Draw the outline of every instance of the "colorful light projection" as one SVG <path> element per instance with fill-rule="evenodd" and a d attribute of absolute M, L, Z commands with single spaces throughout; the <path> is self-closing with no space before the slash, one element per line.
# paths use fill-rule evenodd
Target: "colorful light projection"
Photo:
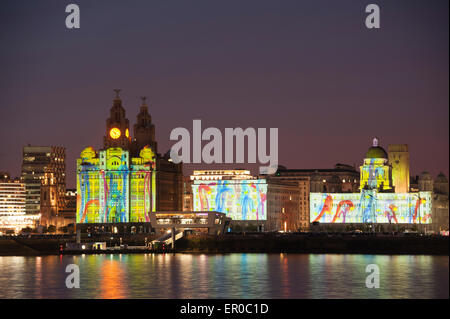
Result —
<path fill-rule="evenodd" d="M 98 158 L 94 149 L 90 147 L 86 148 L 81 154 L 81 158 L 77 160 L 77 223 L 99 223 L 122 222 L 150 222 L 150 211 L 156 211 L 155 192 L 155 156 L 152 150 L 147 146 L 141 150 L 139 158 L 131 158 L 130 164 L 129 152 L 120 148 L 111 148 L 100 151 Z"/>
<path fill-rule="evenodd" d="M 364 165 L 360 167 L 360 189 L 366 187 L 369 189 L 376 189 L 391 190 L 391 181 L 390 168 L 387 164 L 387 160 L 379 158 L 368 158 L 364 160 Z"/>
<path fill-rule="evenodd" d="M 362 190 L 361 193 L 310 193 L 310 221 L 324 223 L 381 223 L 404 224 L 431 224 L 431 192 L 405 193 L 379 193 L 375 190 Z"/>
<path fill-rule="evenodd" d="M 196 181 L 192 184 L 194 211 L 216 211 L 225 213 L 227 217 L 230 217 L 234 220 L 267 220 L 267 185 L 266 180 L 220 180 L 210 182 L 200 181 Z"/>

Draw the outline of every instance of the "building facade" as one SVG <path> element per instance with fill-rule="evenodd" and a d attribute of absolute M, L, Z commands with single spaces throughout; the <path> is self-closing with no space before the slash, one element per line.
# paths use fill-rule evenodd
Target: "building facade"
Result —
<path fill-rule="evenodd" d="M 434 182 L 433 189 L 433 223 L 434 227 L 433 229 L 435 233 L 446 233 L 448 236 L 449 228 L 449 185 L 448 181 L 446 177 L 443 173 L 440 173 Z"/>
<path fill-rule="evenodd" d="M 61 232 L 62 228 L 72 224 L 74 225 L 76 220 L 76 195 L 75 191 L 66 190 L 65 194 L 61 194 L 58 190 L 58 186 L 52 174 L 45 173 L 41 186 L 41 192 L 40 207 L 41 215 L 39 225 L 45 227 L 55 226 L 57 232 Z"/>
<path fill-rule="evenodd" d="M 40 216 L 39 214 L 26 214 L 25 206 L 26 202 L 26 196 L 25 185 L 18 179 L 11 179 L 8 173 L 2 172 L 0 174 L 0 234 L 6 234 L 19 233 L 24 228 L 28 227 L 33 229 L 35 228 Z"/>
<path fill-rule="evenodd" d="M 183 211 L 193 211 L 193 203 L 192 184 L 193 182 L 191 181 L 189 176 L 185 177 L 184 176 L 183 187 Z"/>
<path fill-rule="evenodd" d="M 41 185 L 46 175 L 52 176 L 59 198 L 65 195 L 65 147 L 47 146 L 29 146 L 31 145 L 23 147 L 23 158 L 21 178 L 21 182 L 24 183 L 26 192 L 26 205 L 25 209 L 27 214 L 40 214 Z"/>
<path fill-rule="evenodd" d="M 424 172 L 417 178 L 418 182 L 418 188 L 419 188 L 428 192 L 432 192 L 432 216 L 433 224 L 432 231 L 436 234 L 449 231 L 449 184 L 446 176 L 442 173 L 439 174 L 436 179 L 433 179 L 430 173 Z"/>
<path fill-rule="evenodd" d="M 330 225 L 335 224 L 372 224 L 397 225 L 401 224 L 407 227 L 414 226 L 423 230 L 430 228 L 433 220 L 432 207 L 432 185 L 423 180 L 419 184 L 419 191 L 399 193 L 394 191 L 392 175 L 392 168 L 389 162 L 388 156 L 384 149 L 378 145 L 378 140 L 374 139 L 373 144 L 367 152 L 361 167 L 360 188 L 360 193 L 316 192 L 312 191 L 310 195 L 310 223 L 318 222 Z"/>
<path fill-rule="evenodd" d="M 110 115 L 106 122 L 106 133 L 103 139 L 103 147 L 98 152 L 91 147 L 84 148 L 77 162 L 77 223 L 150 223 L 150 213 L 158 211 L 171 211 L 182 210 L 183 200 L 183 184 L 182 165 L 172 163 L 167 155 L 161 156 L 157 151 L 157 144 L 155 140 L 155 130 L 144 97 L 137 118 L 137 122 L 134 126 L 134 139 L 129 133 L 129 123 L 119 95 L 120 90 L 116 90 L 116 96 L 110 111 Z"/>
<path fill-rule="evenodd" d="M 280 166 L 274 175 L 261 175 L 260 178 L 265 178 L 271 182 L 292 182 L 297 183 L 299 191 L 299 216 L 297 220 L 298 230 L 303 231 L 309 230 L 310 226 L 310 192 L 321 192 L 325 191 L 336 192 L 355 192 L 359 187 L 359 173 L 353 166 L 337 163 L 334 168 L 328 169 L 290 169 Z"/>
<path fill-rule="evenodd" d="M 392 180 L 394 189 L 396 193 L 406 193 L 410 191 L 410 169 L 408 145 L 406 144 L 389 144 L 388 147 L 388 158 L 389 162 L 392 167 Z"/>
<path fill-rule="evenodd" d="M 215 211 L 223 213 L 230 218 L 234 229 L 262 231 L 297 231 L 299 227 L 299 205 L 300 193 L 296 183 L 275 181 L 270 181 L 266 179 L 258 179 L 250 174 L 249 170 L 203 170 L 194 172 L 191 176 L 192 186 L 193 205 L 194 211 Z"/>
<path fill-rule="evenodd" d="M 378 145 L 378 139 L 374 137 L 372 147 L 370 147 L 364 159 L 363 164 L 360 168 L 360 190 L 373 190 L 375 189 L 380 192 L 393 192 L 392 173 L 392 168 L 389 162 L 388 155 L 384 149 Z"/>

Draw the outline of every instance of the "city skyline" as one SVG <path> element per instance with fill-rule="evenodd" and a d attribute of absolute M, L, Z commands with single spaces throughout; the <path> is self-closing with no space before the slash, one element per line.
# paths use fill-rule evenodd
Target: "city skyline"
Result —
<path fill-rule="evenodd" d="M 51 145 L 67 147 L 67 187 L 75 187 L 76 158 L 87 144 L 99 150 L 106 125 L 105 121 L 114 97 L 112 89 L 119 87 L 127 118 L 134 124 L 141 103 L 140 96 L 148 96 L 149 111 L 155 124 L 160 153 L 164 154 L 175 143 L 169 140 L 170 131 L 176 127 L 192 128 L 192 119 L 201 119 L 204 127 L 279 127 L 279 164 L 291 168 L 328 168 L 339 162 L 359 166 L 373 138 L 378 137 L 382 146 L 401 143 L 409 145 L 412 176 L 428 170 L 434 178 L 440 171 L 449 176 L 448 117 L 448 39 L 448 15 L 448 2 L 419 3 L 415 1 L 377 2 L 383 8 L 382 29 L 371 32 L 363 26 L 364 5 L 323 1 L 319 4 L 287 2 L 280 4 L 261 2 L 214 4 L 203 2 L 199 11 L 182 2 L 176 5 L 139 2 L 132 8 L 123 8 L 115 2 L 79 2 L 82 14 L 80 30 L 67 30 L 64 26 L 64 5 L 8 3 L 1 17 L 10 27 L 2 31 L 3 42 L 12 43 L 20 37 L 20 44 L 5 47 L 2 62 L 3 106 L 0 110 L 1 144 L 0 160 L 4 171 L 19 177 L 22 160 L 22 147 L 28 145 Z M 185 176 L 193 169 L 250 168 L 256 172 L 256 165 L 242 164 L 222 165 L 191 164 L 183 166 Z M 34 14 L 38 6 L 40 15 Z"/>
<path fill-rule="evenodd" d="M 166 317 L 276 317 L 288 313 L 299 313 L 299 300 L 343 300 L 449 299 L 449 104 L 449 0 L 339 0 L 231 0 L 221 1 L 83 0 L 69 1 L 47 0 L 21 1 L 5 0 L 0 9 L 0 71 L 0 300 L 54 299 L 131 299 L 142 300 L 151 313 L 162 310 Z M 405 306 L 395 307 L 405 316 Z"/>

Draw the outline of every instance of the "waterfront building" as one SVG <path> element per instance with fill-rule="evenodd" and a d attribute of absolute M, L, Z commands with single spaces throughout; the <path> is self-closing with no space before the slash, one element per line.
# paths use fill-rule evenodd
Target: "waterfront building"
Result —
<path fill-rule="evenodd" d="M 191 181 L 189 176 L 185 177 L 184 176 L 183 187 L 183 211 L 193 211 L 193 203 L 192 184 L 193 182 Z"/>
<path fill-rule="evenodd" d="M 296 183 L 289 182 L 271 181 L 263 178 L 259 179 L 251 175 L 249 170 L 203 170 L 194 172 L 190 177 L 192 181 L 193 206 L 195 211 L 214 211 L 221 212 L 232 219 L 232 224 L 234 229 L 266 231 L 297 231 L 299 227 L 299 207 L 300 193 Z"/>
<path fill-rule="evenodd" d="M 33 146 L 29 145 L 24 147 L 23 148 L 23 158 L 21 178 L 22 183 L 24 183 L 26 192 L 26 203 L 25 209 L 27 214 L 39 214 L 40 210 L 41 188 L 42 182 L 46 174 L 51 175 L 54 181 L 56 191 L 59 197 L 65 196 L 65 147 L 49 146 Z"/>
<path fill-rule="evenodd" d="M 77 162 L 77 223 L 99 224 L 104 223 L 150 223 L 150 215 L 158 211 L 181 211 L 183 203 L 183 185 L 182 164 L 175 164 L 170 161 L 168 153 L 161 155 L 157 152 L 157 144 L 155 140 L 155 129 L 144 97 L 134 128 L 134 139 L 129 133 L 129 123 L 119 95 L 120 90 L 115 90 L 116 94 L 110 111 L 110 115 L 106 122 L 106 133 L 103 140 L 103 148 L 97 151 L 90 147 L 85 148 Z"/>
<path fill-rule="evenodd" d="M 18 179 L 11 179 L 8 173 L 2 172 L 0 174 L 0 233 L 5 234 L 18 233 L 24 228 L 30 227 L 30 228 L 34 229 L 39 218 L 40 214 L 26 214 L 25 208 L 26 196 L 25 185 Z"/>
<path fill-rule="evenodd" d="M 392 182 L 396 193 L 406 193 L 410 191 L 410 172 L 409 153 L 407 144 L 389 144 L 388 147 L 388 160 L 392 168 Z"/>
<path fill-rule="evenodd" d="M 433 222 L 431 230 L 435 233 L 449 232 L 449 184 L 446 176 L 441 172 L 434 181 L 429 172 L 423 172 L 418 178 L 418 184 L 420 189 L 428 191 L 432 191 L 432 218 Z"/>
<path fill-rule="evenodd" d="M 270 181 L 291 182 L 297 183 L 299 191 L 299 216 L 297 222 L 298 226 L 298 230 L 305 231 L 309 230 L 310 226 L 310 192 L 355 192 L 359 187 L 359 172 L 351 165 L 337 163 L 334 168 L 324 169 L 289 169 L 280 165 L 277 171 L 274 175 L 261 175 L 260 178 L 265 178 Z"/>
<path fill-rule="evenodd" d="M 446 177 L 443 173 L 440 173 L 434 182 L 433 189 L 433 221 L 434 229 L 433 229 L 435 233 L 446 233 L 448 236 L 449 228 L 449 183 Z"/>
<path fill-rule="evenodd" d="M 58 191 L 58 187 L 55 179 L 52 173 L 45 173 L 42 180 L 40 205 L 41 207 L 41 216 L 39 224 L 45 227 L 55 226 L 57 232 L 61 232 L 62 228 L 75 223 L 76 213 L 76 192 L 73 190 L 68 190 L 62 195 Z"/>
<path fill-rule="evenodd" d="M 181 212 L 159 212 L 151 215 L 151 224 L 157 234 L 162 234 L 172 230 L 173 229 L 178 230 L 182 230 L 198 234 L 221 235 L 227 231 L 231 221 L 232 220 L 223 213 L 212 211 L 197 212 L 193 211 L 188 212 L 185 211 Z"/>
<path fill-rule="evenodd" d="M 222 213 L 213 211 L 196 212 L 178 211 L 173 211 L 169 212 L 153 212 L 150 216 L 150 222 L 146 223 L 85 223 L 77 225 L 77 229 L 84 233 L 105 233 L 125 235 L 126 234 L 140 234 L 153 233 L 159 235 L 163 235 L 173 231 L 178 233 L 182 231 L 186 234 L 199 234 L 220 235 L 228 231 L 231 219 Z"/>
<path fill-rule="evenodd" d="M 388 155 L 382 147 L 378 145 L 378 139 L 374 139 L 373 144 L 367 152 L 360 170 L 360 193 L 320 192 L 315 188 L 311 188 L 310 201 L 310 223 L 320 222 L 328 225 L 339 224 L 380 224 L 386 226 L 402 224 L 406 227 L 414 227 L 426 231 L 432 225 L 432 185 L 426 176 L 419 181 L 418 192 L 394 192 L 392 177 L 392 168 L 389 162 Z"/>

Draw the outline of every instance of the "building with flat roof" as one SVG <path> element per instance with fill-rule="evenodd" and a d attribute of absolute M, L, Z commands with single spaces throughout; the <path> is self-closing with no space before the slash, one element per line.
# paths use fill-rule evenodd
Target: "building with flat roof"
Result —
<path fill-rule="evenodd" d="M 230 218 L 234 229 L 262 231 L 296 231 L 300 228 L 299 219 L 299 204 L 300 194 L 296 183 L 275 181 L 271 181 L 267 179 L 258 179 L 250 174 L 249 170 L 204 170 L 195 172 L 191 175 L 192 185 L 193 207 L 195 211 L 216 211 L 224 213 Z"/>
<path fill-rule="evenodd" d="M 175 211 L 169 212 L 155 212 L 151 214 L 149 222 L 105 223 L 78 223 L 76 226 L 79 231 L 83 233 L 112 234 L 144 234 L 148 233 L 163 234 L 171 230 L 180 231 L 180 230 L 195 234 L 221 235 L 228 231 L 231 219 L 222 213 L 213 211 L 195 212 Z"/>
<path fill-rule="evenodd" d="M 272 175 L 260 175 L 260 178 L 265 178 L 269 181 L 273 182 L 277 181 L 284 182 L 296 183 L 299 191 L 299 198 L 298 202 L 299 206 L 298 219 L 298 229 L 305 231 L 309 230 L 310 226 L 310 192 L 327 192 L 356 192 L 359 187 L 359 172 L 353 166 L 337 163 L 334 168 L 316 169 L 289 169 L 283 166 L 279 166 L 277 172 Z"/>
<path fill-rule="evenodd" d="M 25 185 L 18 179 L 11 179 L 8 173 L 2 172 L 0 175 L 0 233 L 4 234 L 13 233 L 18 233 L 24 228 L 28 227 L 34 229 L 40 216 L 39 214 L 26 214 L 25 209 L 26 198 Z"/>
<path fill-rule="evenodd" d="M 40 212 L 41 188 L 42 182 L 46 174 L 52 178 L 53 178 L 57 193 L 58 193 L 61 198 L 65 192 L 65 147 L 49 146 L 33 146 L 30 145 L 23 147 L 23 157 L 21 179 L 22 183 L 24 183 L 26 192 L 26 199 L 25 210 L 27 214 L 39 214 Z"/>

